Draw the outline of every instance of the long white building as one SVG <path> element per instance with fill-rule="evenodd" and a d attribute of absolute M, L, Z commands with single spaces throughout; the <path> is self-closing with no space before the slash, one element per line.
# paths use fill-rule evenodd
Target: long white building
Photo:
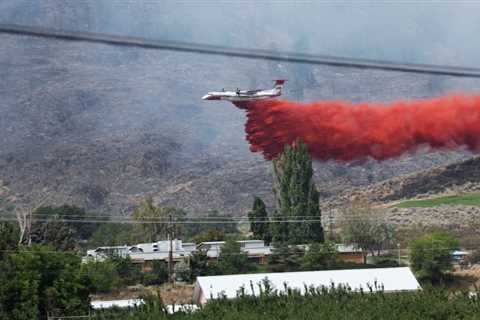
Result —
<path fill-rule="evenodd" d="M 413 291 L 421 289 L 420 285 L 411 270 L 407 267 L 398 267 L 394 268 L 382 268 L 339 270 L 276 273 L 248 274 L 198 277 L 194 289 L 193 301 L 198 305 L 202 305 L 213 299 L 220 297 L 235 298 L 241 288 L 248 295 L 260 295 L 259 284 L 261 287 L 266 280 L 273 290 L 277 290 L 277 292 L 283 292 L 286 286 L 304 293 L 306 287 L 329 287 L 343 285 L 357 291 L 362 289 L 368 292 L 370 286 L 373 291 L 382 290 L 386 292 Z"/>

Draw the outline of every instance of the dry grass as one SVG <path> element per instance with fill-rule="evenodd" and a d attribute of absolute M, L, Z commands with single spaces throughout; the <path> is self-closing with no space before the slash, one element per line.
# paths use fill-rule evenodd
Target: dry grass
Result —
<path fill-rule="evenodd" d="M 92 300 L 112 300 L 135 299 L 147 295 L 155 295 L 159 294 L 165 304 L 186 304 L 191 303 L 192 299 L 194 286 L 189 284 L 177 284 L 173 286 L 169 284 L 165 284 L 160 286 L 150 286 L 146 287 L 142 285 L 131 286 L 106 294 L 98 294 L 90 296 Z"/>

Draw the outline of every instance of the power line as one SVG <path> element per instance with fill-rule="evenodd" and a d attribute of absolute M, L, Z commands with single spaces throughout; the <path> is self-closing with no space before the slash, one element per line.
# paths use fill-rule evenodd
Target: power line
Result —
<path fill-rule="evenodd" d="M 60 215 L 54 214 L 55 215 L 47 214 L 33 214 L 32 217 L 33 220 L 69 221 L 95 219 L 101 220 L 100 219 L 115 221 L 132 221 L 130 220 L 139 221 L 152 221 L 167 222 L 167 217 L 152 217 L 137 219 L 127 216 L 95 215 L 72 215 L 64 214 Z M 250 221 L 254 222 L 269 221 L 273 218 L 277 218 L 274 216 L 267 218 L 259 218 L 251 219 L 246 216 L 230 216 L 220 217 L 198 216 L 193 217 L 178 217 L 172 221 L 175 222 L 184 222 L 188 221 L 193 222 L 203 221 L 232 223 L 240 221 Z M 336 217 L 330 216 L 303 215 L 296 215 L 289 218 L 293 218 L 307 221 L 311 219 L 316 220 L 322 218 L 328 220 L 386 220 L 387 218 L 369 216 L 353 215 L 341 215 Z M 16 215 L 12 214 L 0 215 L 0 218 L 16 218 Z M 280 217 L 279 220 L 283 220 Z"/>
<path fill-rule="evenodd" d="M 117 220 L 122 219 L 131 220 L 135 218 L 127 215 L 125 216 L 113 216 L 108 214 L 98 213 L 76 214 L 62 214 L 40 213 L 33 213 L 33 218 L 58 219 L 58 218 L 73 219 L 82 219 L 86 218 L 101 219 L 113 219 Z M 196 221 L 201 220 L 224 221 L 251 220 L 245 215 L 208 215 L 182 216 L 176 216 L 177 220 L 172 221 Z M 339 219 L 356 220 L 360 219 L 365 220 L 386 220 L 386 217 L 381 217 L 377 214 L 358 214 L 352 213 L 335 215 L 327 215 L 322 211 L 321 217 L 328 220 L 331 219 L 335 220 Z M 150 221 L 167 221 L 168 217 L 149 217 L 143 220 Z M 317 219 L 320 217 L 316 215 L 295 215 L 294 218 L 304 218 L 308 219 L 310 218 Z M 16 217 L 15 213 L 7 213 L 5 214 L 0 214 L 0 217 Z M 251 221 L 258 221 L 267 220 L 271 218 L 261 219 L 257 218 Z M 270 217 L 276 217 L 274 215 Z"/>
<path fill-rule="evenodd" d="M 138 220 L 128 217 L 97 216 L 65 215 L 47 215 L 49 214 L 40 215 L 34 214 L 32 218 L 32 222 L 44 222 L 87 223 L 96 223 L 135 224 L 168 224 L 171 222 L 166 218 L 149 218 Z M 250 219 L 247 217 L 206 217 L 190 218 L 173 220 L 173 224 L 222 224 L 249 223 L 278 223 L 287 222 L 292 223 L 311 222 L 332 221 L 328 218 L 315 216 L 294 216 L 286 218 L 274 217 L 263 219 Z M 333 218 L 334 221 L 376 221 L 387 222 L 389 218 L 355 216 L 342 216 Z M 0 221 L 17 221 L 16 215 L 0 215 Z"/>
<path fill-rule="evenodd" d="M 327 218 L 318 218 L 306 219 L 294 217 L 290 217 L 285 219 L 273 219 L 251 220 L 247 220 L 249 218 L 233 220 L 202 220 L 204 219 L 175 220 L 172 222 L 176 225 L 208 224 L 225 224 L 248 223 L 296 223 L 319 222 L 331 223 L 335 222 L 362 221 L 379 222 L 395 224 L 398 223 L 393 223 L 387 218 L 375 218 L 353 217 L 338 217 L 331 220 Z M 31 222 L 45 222 L 56 223 L 60 222 L 67 223 L 94 223 L 117 224 L 162 224 L 167 225 L 171 222 L 165 219 L 147 219 L 143 220 L 125 219 L 108 219 L 100 220 L 102 219 L 62 218 L 56 218 L 52 217 L 46 218 L 37 218 L 33 217 Z M 18 222 L 17 218 L 13 216 L 0 216 L 0 221 L 9 222 Z"/>
<path fill-rule="evenodd" d="M 78 31 L 68 31 L 42 27 L 13 24 L 0 24 L 0 33 L 70 41 L 76 41 L 137 48 L 175 51 L 211 55 L 287 62 L 365 69 L 372 69 L 413 73 L 476 78 L 480 78 L 480 68 L 436 65 L 407 63 L 369 59 L 350 58 L 327 55 L 319 55 L 282 51 L 276 51 L 261 49 L 252 49 L 184 42 L 161 40 L 156 40 L 139 37 L 126 36 Z"/>
<path fill-rule="evenodd" d="M 163 224 L 168 225 L 170 222 L 167 220 L 149 220 L 115 219 L 106 220 L 84 219 L 61 219 L 43 218 L 37 219 L 33 218 L 31 222 L 49 222 L 53 223 L 57 222 L 74 223 L 93 223 L 128 224 Z M 174 224 L 178 225 L 189 224 L 233 224 L 237 221 L 227 221 L 223 220 L 215 221 L 189 220 L 183 221 L 174 221 Z M 321 219 L 284 219 L 286 220 L 280 219 L 282 220 L 268 220 L 256 221 L 256 223 L 292 223 L 315 222 L 321 222 Z M 0 217 L 0 221 L 17 221 L 16 217 Z M 248 220 L 244 220 L 245 222 L 249 222 Z"/>
<path fill-rule="evenodd" d="M 366 214 L 343 214 L 335 216 L 322 214 L 321 216 L 307 215 L 292 216 L 283 218 L 274 215 L 267 218 L 263 218 L 249 219 L 248 216 L 214 216 L 176 217 L 171 221 L 176 224 L 194 224 L 198 223 L 213 224 L 230 224 L 250 222 L 253 223 L 286 222 L 317 222 L 321 220 L 329 222 L 357 221 L 382 222 L 389 222 L 390 218 Z M 99 223 L 138 224 L 148 223 L 169 224 L 169 217 L 149 217 L 139 220 L 129 216 L 114 216 L 103 214 L 69 215 L 70 214 L 50 214 L 34 213 L 31 220 L 38 222 L 53 222 L 80 223 L 84 222 L 88 223 L 101 222 Z M 6 214 L 0 214 L 0 221 L 17 221 L 17 216 L 11 212 Z"/>

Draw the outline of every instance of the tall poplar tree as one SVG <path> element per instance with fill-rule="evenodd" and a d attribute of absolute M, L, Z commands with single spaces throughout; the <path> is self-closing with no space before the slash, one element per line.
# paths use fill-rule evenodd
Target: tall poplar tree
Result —
<path fill-rule="evenodd" d="M 307 147 L 303 142 L 298 141 L 292 146 L 286 146 L 283 153 L 279 157 L 273 161 L 273 166 L 275 177 L 275 185 L 274 189 L 277 203 L 277 209 L 273 218 L 276 222 L 272 224 L 272 234 L 274 243 L 302 244 L 313 242 L 323 242 L 324 238 L 323 229 L 321 223 L 321 211 L 319 205 L 319 193 L 313 179 L 313 174 L 312 161 L 308 152 Z"/>

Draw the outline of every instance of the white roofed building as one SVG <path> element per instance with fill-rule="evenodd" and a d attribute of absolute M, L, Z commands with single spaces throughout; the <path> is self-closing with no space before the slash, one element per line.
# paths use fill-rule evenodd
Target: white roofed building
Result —
<path fill-rule="evenodd" d="M 123 246 L 105 246 L 90 250 L 87 250 L 87 256 L 83 257 L 82 261 L 86 262 L 90 260 L 98 261 L 102 261 L 108 258 L 113 256 L 126 257 L 128 256 L 132 247 L 125 245 Z"/>
<path fill-rule="evenodd" d="M 158 260 L 162 260 L 167 261 L 169 257 L 170 244 L 169 240 L 160 241 L 151 243 L 144 243 L 128 246 L 127 245 L 123 246 L 99 247 L 99 248 L 87 251 L 87 256 L 82 260 L 86 261 L 91 260 L 102 261 L 109 257 L 115 256 L 130 257 L 134 262 L 143 263 Z M 181 240 L 175 239 L 172 242 L 172 255 L 174 262 L 182 261 L 185 257 L 190 256 L 192 252 L 196 250 L 196 246 L 195 243 L 185 243 Z"/>
<path fill-rule="evenodd" d="M 92 309 L 107 309 L 115 307 L 122 308 L 132 308 L 144 304 L 144 301 L 141 299 L 125 299 L 121 300 L 110 300 L 106 301 L 100 300 L 94 300 L 90 302 Z"/>
<path fill-rule="evenodd" d="M 386 292 L 413 291 L 421 289 L 420 285 L 411 270 L 407 267 L 399 267 L 395 268 L 382 268 L 339 270 L 296 272 L 251 274 L 216 276 L 198 277 L 194 289 L 193 301 L 198 305 L 202 305 L 208 302 L 208 300 L 224 296 L 228 298 L 235 298 L 242 287 L 246 295 L 257 295 L 260 293 L 259 286 L 267 280 L 272 289 L 281 292 L 285 290 L 285 286 L 304 292 L 306 287 L 330 287 L 333 283 L 336 287 L 340 285 L 349 287 L 353 290 L 364 290 L 369 291 L 369 285 L 374 291 L 379 290 Z M 252 293 L 252 286 L 254 290 Z"/>
<path fill-rule="evenodd" d="M 272 250 L 272 246 L 267 246 L 263 240 L 240 240 L 236 242 L 239 243 L 242 251 L 247 254 L 248 257 L 253 260 L 258 260 L 258 262 L 263 263 L 266 261 L 266 257 L 270 255 Z M 210 242 L 203 242 L 198 245 L 196 249 L 206 251 L 208 257 L 214 259 L 219 257 L 221 250 L 225 243 L 225 241 L 212 241 Z"/>
<path fill-rule="evenodd" d="M 130 253 L 130 257 L 134 260 L 142 261 L 159 260 L 167 260 L 169 255 L 170 247 L 170 240 L 157 241 L 159 242 L 137 244 L 135 247 L 139 249 L 139 250 Z M 174 239 L 176 240 L 172 240 L 172 255 L 174 260 L 183 260 L 183 258 L 190 255 L 192 251 L 195 251 L 195 243 L 183 243 L 182 240 Z"/>

